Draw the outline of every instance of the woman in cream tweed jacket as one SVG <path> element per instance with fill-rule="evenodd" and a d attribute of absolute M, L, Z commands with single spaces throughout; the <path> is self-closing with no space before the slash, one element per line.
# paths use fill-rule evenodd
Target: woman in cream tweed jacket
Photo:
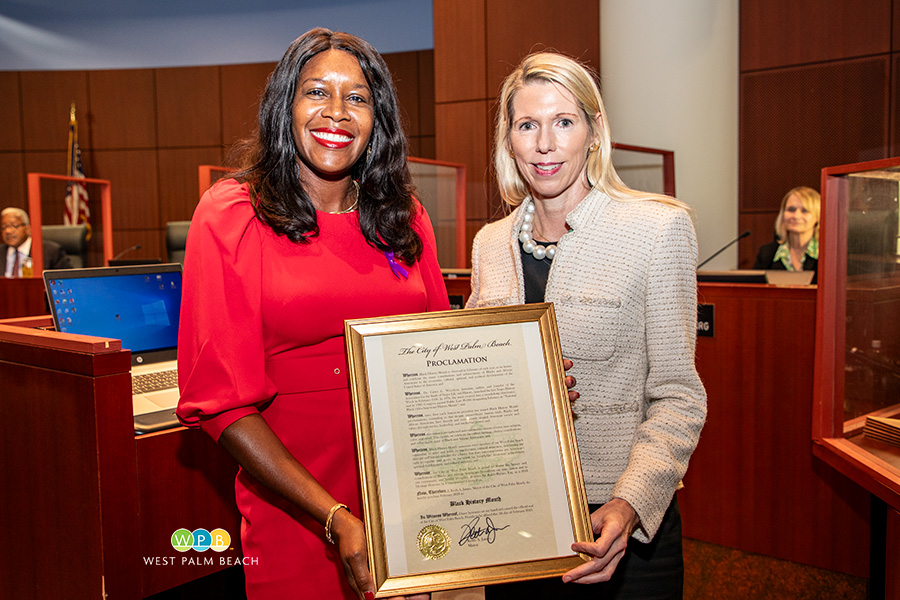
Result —
<path fill-rule="evenodd" d="M 503 198 L 517 208 L 507 217 L 484 227 L 474 239 L 472 287 L 468 308 L 545 301 L 555 305 L 564 358 L 571 359 L 580 397 L 573 405 L 577 438 L 596 541 L 591 544 L 575 544 L 572 549 L 592 555 L 594 559 L 556 580 L 488 588 L 488 598 L 522 597 L 680 597 L 683 572 L 679 514 L 674 496 L 699 437 L 706 416 L 706 395 L 694 366 L 697 244 L 692 223 L 684 207 L 674 199 L 633 191 L 621 182 L 610 163 L 611 146 L 605 115 L 595 78 L 580 64 L 559 54 L 543 53 L 527 57 L 505 81 L 501 94 L 494 159 Z M 595 583 L 613 581 L 595 586 L 578 586 L 562 582 Z"/>

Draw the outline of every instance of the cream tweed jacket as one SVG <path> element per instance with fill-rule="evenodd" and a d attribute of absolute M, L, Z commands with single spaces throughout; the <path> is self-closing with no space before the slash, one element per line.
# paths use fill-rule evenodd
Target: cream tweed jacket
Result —
<path fill-rule="evenodd" d="M 569 373 L 576 377 L 580 399 L 573 403 L 577 440 L 589 503 L 604 503 L 615 497 L 624 499 L 636 510 L 641 524 L 634 537 L 645 542 L 653 538 L 698 442 L 706 414 L 706 394 L 695 367 L 697 242 L 692 222 L 684 210 L 648 200 L 618 201 L 595 189 L 566 218 L 571 230 L 559 242 L 546 287 L 545 300 L 554 303 L 564 357 L 575 362 Z M 483 228 L 474 239 L 472 285 L 467 307 L 511 305 L 524 303 L 522 265 L 517 236 L 524 212 L 524 203 L 510 215 Z"/>

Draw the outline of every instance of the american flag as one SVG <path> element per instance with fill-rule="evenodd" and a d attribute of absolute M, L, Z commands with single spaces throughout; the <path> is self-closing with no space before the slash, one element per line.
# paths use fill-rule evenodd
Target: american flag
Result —
<path fill-rule="evenodd" d="M 87 240 L 91 239 L 91 233 L 89 200 L 87 192 L 83 185 L 77 182 L 68 182 L 65 200 L 64 224 L 69 225 L 86 224 L 88 231 Z M 71 104 L 68 146 L 68 159 L 67 176 L 81 178 L 85 177 L 82 169 L 81 152 L 78 144 L 77 125 L 75 114 L 75 105 Z"/>

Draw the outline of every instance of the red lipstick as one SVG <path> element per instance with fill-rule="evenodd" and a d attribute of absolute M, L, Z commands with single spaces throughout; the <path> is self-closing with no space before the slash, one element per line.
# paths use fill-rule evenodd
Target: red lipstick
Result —
<path fill-rule="evenodd" d="M 328 148 L 335 149 L 340 149 L 349 146 L 355 139 L 353 135 L 345 130 L 336 128 L 316 128 L 311 131 L 312 137 L 320 144 Z"/>

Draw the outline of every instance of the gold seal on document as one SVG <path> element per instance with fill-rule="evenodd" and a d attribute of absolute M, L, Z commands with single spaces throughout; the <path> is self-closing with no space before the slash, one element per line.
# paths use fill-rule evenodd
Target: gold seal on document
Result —
<path fill-rule="evenodd" d="M 449 533 L 443 527 L 436 525 L 428 525 L 419 532 L 417 539 L 418 548 L 424 557 L 429 560 L 437 560 L 446 556 L 450 548 L 451 540 Z"/>

